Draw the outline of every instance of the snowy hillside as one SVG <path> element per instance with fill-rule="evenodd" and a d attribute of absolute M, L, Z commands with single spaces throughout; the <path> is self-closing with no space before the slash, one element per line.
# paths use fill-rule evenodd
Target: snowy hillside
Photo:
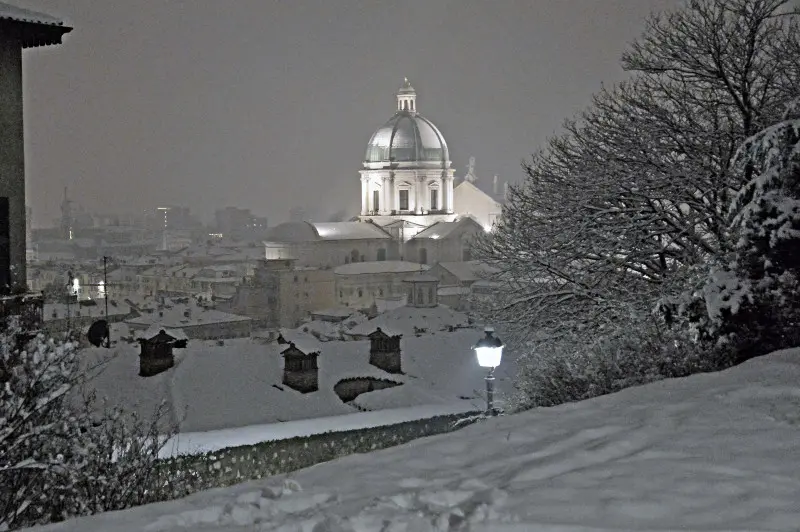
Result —
<path fill-rule="evenodd" d="M 303 394 L 282 385 L 283 360 L 280 353 L 287 347 L 273 342 L 265 344 L 247 339 L 226 340 L 222 346 L 210 341 L 190 341 L 187 350 L 176 350 L 177 366 L 155 377 L 143 378 L 138 376 L 138 345 L 121 343 L 111 351 L 115 355 L 101 374 L 92 383 L 100 396 L 146 415 L 163 399 L 171 405 L 174 419 L 179 421 L 181 432 L 194 432 L 340 415 L 369 410 L 467 402 L 482 408 L 485 370 L 479 367 L 471 347 L 482 333 L 476 329 L 465 329 L 450 333 L 440 332 L 419 337 L 405 335 L 401 343 L 404 375 L 391 375 L 369 364 L 369 340 L 321 342 L 311 335 L 298 331 L 283 331 L 284 336 L 306 352 L 319 350 L 319 391 Z M 354 377 L 371 377 L 400 383 L 393 388 L 361 394 L 352 404 L 344 403 L 334 392 L 334 387 L 340 380 Z M 496 373 L 498 391 L 510 392 L 514 372 L 513 355 L 509 352 Z M 90 348 L 84 351 L 85 360 L 90 363 L 109 354 L 105 349 Z"/>
<path fill-rule="evenodd" d="M 454 433 L 418 440 L 403 446 L 374 453 L 351 456 L 290 474 L 291 480 L 277 477 L 202 493 L 181 500 L 97 516 L 40 529 L 52 531 L 114 532 L 199 530 L 220 532 L 281 531 L 323 531 L 350 532 L 467 530 L 489 532 L 651 530 L 715 531 L 798 530 L 800 513 L 800 350 L 791 350 L 756 359 L 725 372 L 664 381 L 588 401 L 494 419 Z"/>

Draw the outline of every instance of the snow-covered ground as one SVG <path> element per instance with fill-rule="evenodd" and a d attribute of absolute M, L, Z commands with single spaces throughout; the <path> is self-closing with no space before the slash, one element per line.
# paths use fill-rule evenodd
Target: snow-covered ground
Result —
<path fill-rule="evenodd" d="M 151 531 L 278 532 L 412 532 L 461 530 L 492 532 L 641 530 L 646 531 L 797 531 L 800 527 L 800 350 L 790 350 L 756 359 L 724 372 L 660 382 L 588 401 L 493 419 L 453 433 L 418 440 L 405 445 L 369 454 L 354 455 L 285 475 L 201 493 L 179 500 L 48 526 L 49 531 L 115 532 Z"/>
<path fill-rule="evenodd" d="M 321 342 L 301 330 L 283 332 L 284 336 L 306 352 L 319 350 L 319 391 L 303 394 L 282 385 L 283 360 L 280 353 L 287 347 L 273 342 L 266 344 L 248 339 L 225 340 L 222 346 L 212 341 L 189 340 L 188 349 L 175 351 L 177 358 L 175 367 L 157 376 L 145 378 L 138 376 L 139 345 L 121 342 L 110 351 L 100 348 L 84 349 L 84 358 L 90 365 L 101 358 L 113 355 L 106 368 L 92 383 L 100 396 L 147 416 L 162 399 L 170 405 L 174 420 L 179 422 L 181 432 L 197 432 L 343 415 L 365 410 L 389 409 L 468 402 L 478 409 L 482 409 L 485 370 L 479 367 L 471 347 L 482 335 L 480 329 L 465 329 L 452 332 L 437 332 L 421 336 L 405 335 L 401 343 L 404 375 L 389 374 L 369 364 L 369 340 Z M 351 404 L 342 403 L 333 388 L 340 380 L 354 377 L 370 377 L 398 382 L 400 386 L 363 394 Z M 511 378 L 514 374 L 514 356 L 508 352 L 497 371 L 499 396 L 511 391 Z"/>

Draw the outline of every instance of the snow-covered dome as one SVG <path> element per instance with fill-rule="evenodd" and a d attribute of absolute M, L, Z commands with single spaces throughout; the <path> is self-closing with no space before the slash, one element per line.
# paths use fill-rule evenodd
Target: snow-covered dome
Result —
<path fill-rule="evenodd" d="M 416 93 L 406 78 L 404 85 L 397 93 L 397 112 L 371 136 L 365 155 L 365 165 L 372 163 L 412 163 L 416 162 L 433 163 L 445 167 L 449 161 L 449 152 L 443 136 L 435 125 L 417 112 Z"/>

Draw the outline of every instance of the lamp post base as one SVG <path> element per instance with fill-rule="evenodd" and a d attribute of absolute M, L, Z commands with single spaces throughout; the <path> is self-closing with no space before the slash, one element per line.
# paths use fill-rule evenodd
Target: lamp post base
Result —
<path fill-rule="evenodd" d="M 496 416 L 496 411 L 494 407 L 494 387 L 495 379 L 493 373 L 495 368 L 492 368 L 489 373 L 485 378 L 486 386 L 487 407 L 486 416 Z"/>

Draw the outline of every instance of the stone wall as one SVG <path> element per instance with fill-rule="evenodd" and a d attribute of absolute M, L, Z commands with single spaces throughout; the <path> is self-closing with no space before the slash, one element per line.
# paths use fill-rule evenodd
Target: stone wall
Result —
<path fill-rule="evenodd" d="M 214 488 L 225 487 L 250 480 L 286 473 L 356 453 L 365 453 L 403 444 L 418 438 L 449 432 L 462 428 L 475 420 L 479 412 L 469 412 L 358 430 L 327 433 L 281 440 L 263 442 L 258 444 L 223 449 L 219 451 L 197 455 L 188 455 L 167 459 L 160 462 L 158 475 L 160 500 L 182 497 L 198 491 Z M 170 491 L 165 493 L 162 486 L 167 486 Z"/>

